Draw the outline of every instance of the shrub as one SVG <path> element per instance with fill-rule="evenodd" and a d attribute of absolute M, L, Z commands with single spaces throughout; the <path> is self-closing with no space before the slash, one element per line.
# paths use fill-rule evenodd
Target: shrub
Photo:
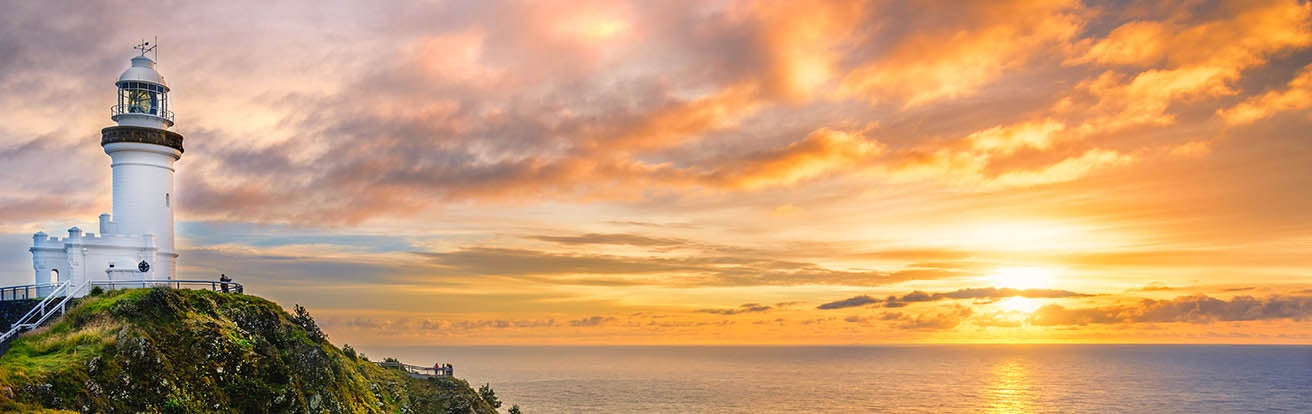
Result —
<path fill-rule="evenodd" d="M 478 393 L 481 398 L 494 408 L 501 408 L 502 402 L 497 397 L 494 390 L 489 386 L 491 385 L 486 383 L 478 389 Z"/>
<path fill-rule="evenodd" d="M 292 322 L 304 329 L 311 340 L 322 343 L 326 341 L 327 337 L 318 326 L 316 322 L 306 309 L 298 304 L 294 304 L 294 315 L 292 318 Z"/>
<path fill-rule="evenodd" d="M 445 413 L 448 414 L 469 414 L 474 412 L 471 403 L 462 397 L 456 397 L 446 406 Z"/>
<path fill-rule="evenodd" d="M 345 355 L 353 360 L 356 360 L 358 356 L 355 350 L 348 344 L 343 344 L 342 351 Z"/>

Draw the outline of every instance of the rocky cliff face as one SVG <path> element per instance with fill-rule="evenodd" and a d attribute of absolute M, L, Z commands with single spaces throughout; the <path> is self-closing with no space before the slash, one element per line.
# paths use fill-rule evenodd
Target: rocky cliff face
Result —
<path fill-rule="evenodd" d="M 496 413 L 466 382 L 452 378 L 419 379 L 344 353 L 272 302 L 253 296 L 158 288 L 117 291 L 83 299 L 57 322 L 18 338 L 0 360 L 0 411 L 66 410 L 84 412 L 373 413 Z"/>

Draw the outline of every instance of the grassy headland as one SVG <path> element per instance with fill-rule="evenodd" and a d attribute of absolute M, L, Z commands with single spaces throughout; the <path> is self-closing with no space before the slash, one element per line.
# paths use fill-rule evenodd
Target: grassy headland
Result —
<path fill-rule="evenodd" d="M 81 299 L 61 319 L 12 341 L 9 351 L 0 358 L 0 412 L 149 412 L 172 413 L 218 412 L 321 413 L 497 413 L 464 381 L 453 378 L 416 379 L 401 371 L 383 368 L 332 345 L 312 325 L 308 331 L 304 321 L 288 314 L 279 305 L 255 296 L 159 288 L 114 291 Z"/>

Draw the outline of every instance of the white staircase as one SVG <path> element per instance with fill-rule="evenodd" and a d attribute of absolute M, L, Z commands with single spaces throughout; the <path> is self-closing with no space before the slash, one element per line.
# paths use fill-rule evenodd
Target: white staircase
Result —
<path fill-rule="evenodd" d="M 74 297 L 74 293 L 80 291 L 88 286 L 89 281 L 83 283 L 75 288 L 71 286 L 71 280 L 58 285 L 32 309 L 14 323 L 8 331 L 0 334 L 0 345 L 12 339 L 22 332 L 39 327 L 54 315 L 64 313 L 67 303 Z"/>

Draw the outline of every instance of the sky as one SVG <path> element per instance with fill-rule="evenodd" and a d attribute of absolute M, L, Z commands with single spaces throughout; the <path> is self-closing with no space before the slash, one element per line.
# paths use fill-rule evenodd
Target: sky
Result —
<path fill-rule="evenodd" d="M 170 2 L 3 1 L 0 17 L 0 285 L 32 283 L 31 234 L 89 227 L 111 207 L 109 160 L 97 143 L 134 44 L 158 36 L 159 69 L 169 80 L 177 131 L 187 137 L 175 180 L 180 279 L 216 279 L 221 271 L 245 284 L 248 292 L 310 310 L 334 342 L 365 346 L 489 344 L 834 344 L 1022 342 L 1221 343 L 1312 343 L 1312 37 L 1312 3 L 1287 0 L 1132 2 L 1026 1 L 672 1 Z"/>

